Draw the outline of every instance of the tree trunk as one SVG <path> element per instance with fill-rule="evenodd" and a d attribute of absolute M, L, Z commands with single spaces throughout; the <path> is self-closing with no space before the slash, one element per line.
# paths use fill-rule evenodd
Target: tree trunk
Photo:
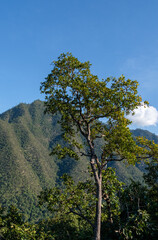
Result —
<path fill-rule="evenodd" d="M 101 214 L 102 198 L 102 176 L 100 176 L 99 181 L 95 184 L 97 184 L 97 191 L 96 195 L 97 199 L 96 204 L 96 215 L 95 220 L 94 235 L 94 240 L 100 240 L 101 238 Z"/>

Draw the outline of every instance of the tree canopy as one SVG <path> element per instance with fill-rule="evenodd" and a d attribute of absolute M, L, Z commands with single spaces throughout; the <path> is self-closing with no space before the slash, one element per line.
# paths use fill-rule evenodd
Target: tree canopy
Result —
<path fill-rule="evenodd" d="M 154 156 L 156 159 L 158 156 L 158 146 L 152 142 L 139 137 L 135 141 L 128 127 L 131 122 L 125 117 L 141 104 L 142 100 L 137 91 L 138 83 L 139 82 L 126 79 L 123 75 L 117 79 L 115 78 L 109 78 L 100 80 L 97 76 L 91 73 L 90 68 L 91 64 L 87 62 L 82 63 L 70 53 L 59 55 L 58 60 L 53 62 L 53 69 L 46 79 L 41 85 L 41 92 L 46 94 L 46 98 L 45 102 L 46 112 L 53 114 L 60 113 L 61 115 L 60 123 L 62 128 L 64 140 L 68 143 L 67 147 L 63 147 L 59 144 L 52 150 L 52 154 L 57 154 L 59 158 L 65 158 L 68 154 L 68 156 L 77 160 L 84 156 L 88 156 L 96 187 L 96 211 L 94 223 L 94 240 L 100 240 L 101 221 L 101 217 L 103 194 L 102 190 L 103 184 L 102 179 L 104 170 L 107 168 L 107 164 L 112 161 L 120 161 L 124 160 L 130 164 L 134 164 L 142 159 L 148 159 Z M 99 155 L 96 151 L 97 138 L 102 139 L 103 143 Z M 81 135 L 84 139 L 85 147 L 77 140 L 77 135 Z M 106 122 L 103 124 L 102 119 Z"/>

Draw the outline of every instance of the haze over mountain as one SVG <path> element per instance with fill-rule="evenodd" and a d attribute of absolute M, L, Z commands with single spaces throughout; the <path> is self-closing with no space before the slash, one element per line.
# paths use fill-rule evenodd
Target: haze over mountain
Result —
<path fill-rule="evenodd" d="M 57 143 L 65 144 L 62 138 L 60 125 L 58 123 L 60 115 L 52 116 L 44 113 L 44 105 L 42 101 L 37 100 L 30 104 L 21 104 L 7 111 L 0 115 L 0 194 L 0 203 L 7 205 L 14 204 L 18 206 L 18 208 L 24 212 L 26 218 L 38 219 L 43 213 L 36 209 L 37 201 L 37 196 L 42 189 L 53 187 L 59 180 L 59 179 L 65 172 L 70 174 L 76 181 L 86 178 L 87 174 L 86 173 L 88 160 L 84 157 L 79 161 L 75 161 L 71 159 L 59 160 L 54 156 L 49 155 L 53 146 Z M 132 166 L 127 167 L 125 164 L 119 162 L 110 164 L 117 169 L 116 170 L 119 179 L 127 183 L 128 183 L 130 178 L 137 180 L 142 180 L 142 176 L 144 169 L 144 164 L 137 165 L 136 167 Z M 147 131 L 138 129 L 131 132 L 136 136 L 144 136 L 151 140 L 153 140 L 158 144 L 158 136 Z M 102 144 L 98 142 L 98 148 Z M 81 137 L 79 141 L 83 141 Z"/>

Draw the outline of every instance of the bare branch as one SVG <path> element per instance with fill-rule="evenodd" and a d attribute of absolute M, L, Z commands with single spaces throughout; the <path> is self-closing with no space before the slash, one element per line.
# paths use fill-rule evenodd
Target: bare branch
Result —
<path fill-rule="evenodd" d="M 85 156 L 90 157 L 92 155 L 90 154 L 86 154 L 82 152 L 80 152 L 81 156 Z"/>
<path fill-rule="evenodd" d="M 119 107 L 114 110 L 109 111 L 109 112 L 104 115 L 98 115 L 92 116 L 92 117 L 89 121 L 88 123 L 90 123 L 97 119 L 101 118 L 105 118 L 109 116 L 109 114 L 111 114 L 113 112 L 117 112 L 119 109 Z"/>
<path fill-rule="evenodd" d="M 141 160 L 145 159 L 149 159 L 153 157 L 154 156 L 151 155 L 147 156 L 138 156 L 135 158 L 139 159 L 143 159 Z"/>
<path fill-rule="evenodd" d="M 84 137 L 87 137 L 87 134 L 82 130 L 80 122 L 73 116 L 74 115 L 70 113 L 70 114 L 72 118 L 76 123 L 78 126 L 81 133 Z"/>

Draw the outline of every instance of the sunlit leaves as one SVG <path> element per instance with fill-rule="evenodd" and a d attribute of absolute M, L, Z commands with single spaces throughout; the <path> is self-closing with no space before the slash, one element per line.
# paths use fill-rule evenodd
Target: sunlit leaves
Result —
<path fill-rule="evenodd" d="M 110 78 L 100 80 L 97 76 L 92 74 L 90 70 L 90 63 L 86 62 L 82 63 L 70 53 L 59 55 L 58 60 L 53 62 L 53 69 L 46 79 L 41 85 L 41 92 L 46 94 L 46 102 L 45 100 L 46 111 L 53 114 L 59 112 L 61 115 L 60 123 L 62 128 L 64 138 L 68 145 L 67 147 L 63 147 L 59 144 L 53 149 L 52 154 L 56 154 L 60 158 L 64 159 L 67 155 L 70 157 L 78 160 L 82 155 L 89 156 L 90 164 L 95 182 L 96 186 L 95 190 L 96 202 L 96 210 L 95 217 L 91 218 L 95 220 L 94 235 L 96 239 L 100 240 L 101 212 L 102 208 L 101 203 L 103 199 L 103 194 L 101 190 L 103 186 L 102 177 L 104 171 L 107 167 L 107 163 L 113 161 L 120 161 L 124 160 L 130 164 L 134 164 L 143 159 L 158 158 L 158 145 L 141 138 L 137 138 L 137 143 L 133 137 L 128 127 L 131 122 L 125 116 L 142 104 L 142 100 L 137 91 L 138 82 L 127 79 L 122 75 L 118 79 Z M 87 196 L 80 185 L 76 188 L 72 185 L 71 193 L 60 192 L 61 203 L 57 202 L 57 207 L 63 206 L 66 200 L 70 204 L 65 206 L 65 210 L 69 211 L 83 217 L 87 220 L 87 212 L 82 213 L 78 206 L 82 203 L 82 211 L 85 205 L 87 210 L 86 202 L 83 202 Z M 82 145 L 76 140 L 78 136 L 82 136 L 85 141 L 85 147 L 86 153 L 81 152 Z M 98 155 L 96 152 L 97 137 L 102 139 L 102 146 Z M 112 210 L 110 210 L 109 218 L 112 223 Z M 102 125 L 101 121 L 106 118 L 106 123 Z M 89 204 L 93 202 L 92 199 L 89 199 Z M 106 184 L 109 188 L 111 182 Z M 109 194 L 105 197 L 109 200 Z M 111 203 L 107 208 L 111 208 Z M 76 213 L 76 208 L 80 211 Z M 76 204 L 75 210 L 73 204 Z M 52 199 L 49 197 L 48 202 Z M 110 175 L 108 180 L 111 180 Z"/>
<path fill-rule="evenodd" d="M 104 138 L 105 144 L 102 150 L 102 161 L 108 158 L 108 160 L 114 160 L 116 155 L 120 157 L 120 159 L 125 159 L 131 163 L 135 163 L 141 149 L 137 147 L 132 137 L 128 127 L 130 121 L 124 116 L 141 104 L 142 100 L 137 91 L 138 81 L 127 79 L 127 81 L 123 75 L 118 78 L 110 78 L 99 80 L 97 76 L 92 74 L 90 70 L 90 63 L 86 62 L 82 63 L 70 53 L 59 55 L 58 60 L 53 62 L 53 69 L 46 79 L 46 81 L 41 84 L 41 92 L 46 94 L 46 102 L 45 100 L 46 111 L 53 114 L 58 112 L 62 115 L 60 122 L 64 133 L 65 139 L 69 144 L 69 147 L 62 150 L 58 145 L 53 151 L 53 153 L 57 154 L 59 158 L 64 158 L 66 154 L 77 159 L 78 159 L 79 155 L 74 155 L 75 147 L 80 150 L 82 146 L 75 139 L 77 132 L 81 133 L 85 138 L 88 138 L 88 133 L 92 143 L 97 138 Z M 106 126 L 100 122 L 102 118 L 107 120 Z"/>

